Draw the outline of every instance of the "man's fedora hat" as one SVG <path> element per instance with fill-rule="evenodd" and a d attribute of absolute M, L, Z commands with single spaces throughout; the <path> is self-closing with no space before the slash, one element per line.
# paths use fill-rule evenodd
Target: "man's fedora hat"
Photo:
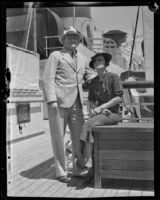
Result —
<path fill-rule="evenodd" d="M 82 34 L 75 29 L 74 27 L 70 26 L 68 27 L 65 29 L 64 28 L 64 32 L 59 36 L 59 40 L 63 45 L 64 41 L 64 37 L 67 35 L 73 34 L 78 36 L 79 41 L 79 43 L 82 37 Z"/>
<path fill-rule="evenodd" d="M 108 63 L 109 63 L 112 58 L 112 55 L 108 53 L 97 53 L 92 57 L 91 58 L 91 62 L 90 60 L 89 66 L 94 69 L 94 61 L 97 56 L 104 56 L 105 62 Z"/>

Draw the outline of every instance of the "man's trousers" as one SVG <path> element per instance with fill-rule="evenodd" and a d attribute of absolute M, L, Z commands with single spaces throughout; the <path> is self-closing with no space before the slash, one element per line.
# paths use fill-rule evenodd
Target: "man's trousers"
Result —
<path fill-rule="evenodd" d="M 78 167 L 83 167 L 84 163 L 84 159 L 81 148 L 80 137 L 82 129 L 82 127 L 84 123 L 84 115 L 82 110 L 82 106 L 81 106 L 79 94 L 78 93 L 75 103 L 69 108 L 64 108 L 60 107 L 56 108 L 51 108 L 49 104 L 48 105 L 48 113 L 49 121 L 53 151 L 55 159 L 56 169 L 56 176 L 62 176 L 67 175 L 66 160 L 64 144 L 64 139 L 67 123 L 70 130 L 71 137 L 72 143 L 72 151 L 73 167 L 73 171 L 74 173 L 78 172 Z"/>

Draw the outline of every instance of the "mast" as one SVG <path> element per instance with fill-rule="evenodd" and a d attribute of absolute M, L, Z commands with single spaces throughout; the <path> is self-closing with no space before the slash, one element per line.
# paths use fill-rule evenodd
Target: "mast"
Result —
<path fill-rule="evenodd" d="M 37 26 L 36 13 L 36 8 L 37 10 L 36 6 L 37 8 L 36 3 L 33 9 L 33 16 L 34 28 L 33 32 L 34 36 L 34 52 L 37 52 Z"/>
<path fill-rule="evenodd" d="M 73 6 L 73 26 L 75 29 L 75 6 Z"/>

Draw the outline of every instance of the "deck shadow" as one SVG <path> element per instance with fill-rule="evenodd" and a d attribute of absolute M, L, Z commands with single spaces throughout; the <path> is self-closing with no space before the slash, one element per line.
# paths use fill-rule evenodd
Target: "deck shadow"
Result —
<path fill-rule="evenodd" d="M 29 179 L 42 179 L 40 178 L 47 179 L 54 179 L 55 177 L 55 166 L 54 157 L 51 158 L 39 164 L 32 168 L 25 171 L 23 171 L 19 174 L 22 176 Z"/>
<path fill-rule="evenodd" d="M 94 186 L 94 178 L 92 177 L 71 177 L 71 179 L 69 183 L 68 182 L 67 187 L 75 187 L 76 190 L 80 189 L 84 189 L 85 187 L 89 187 L 93 188 Z"/>
<path fill-rule="evenodd" d="M 154 181 L 146 180 L 138 180 L 122 179 L 102 179 L 102 188 L 106 188 L 107 185 L 107 189 L 113 189 L 130 190 L 132 187 L 132 190 L 142 190 L 143 187 L 143 190 L 148 191 L 154 191 Z M 112 182 L 112 184 L 108 185 L 107 184 L 108 182 Z"/>
<path fill-rule="evenodd" d="M 141 191 L 143 187 L 144 192 L 145 191 L 154 191 L 154 181 L 138 180 L 119 179 L 118 179 L 102 179 L 102 189 L 109 189 L 126 190 L 137 190 Z M 83 178 L 71 178 L 71 181 L 66 185 L 69 187 L 77 187 L 74 189 L 83 189 L 87 187 L 90 188 L 94 188 L 94 177 L 87 177 Z"/>
<path fill-rule="evenodd" d="M 74 177 L 70 176 L 71 180 L 70 181 L 67 185 L 67 187 L 75 187 L 75 190 L 84 189 L 86 187 L 94 188 L 94 178 L 92 177 Z"/>
<path fill-rule="evenodd" d="M 55 166 L 54 157 L 51 158 L 35 166 L 34 167 L 27 170 L 21 172 L 20 175 L 26 178 L 31 179 L 53 179 L 51 180 L 56 179 Z M 93 184 L 91 186 L 90 179 L 89 181 L 88 177 L 83 178 L 79 178 L 70 176 L 71 180 L 70 181 L 67 185 L 67 187 L 75 187 L 75 189 L 82 189 L 86 187 L 90 187 L 95 185 Z"/>
<path fill-rule="evenodd" d="M 130 190 L 131 188 L 130 186 L 132 185 L 132 190 L 142 190 L 142 188 L 146 191 L 154 191 L 154 181 L 140 180 L 136 180 L 118 179 L 102 179 L 102 188 L 111 189 L 115 189 Z M 21 172 L 20 175 L 26 178 L 31 179 L 42 179 L 40 178 L 47 179 L 56 179 L 54 157 L 53 157 L 41 163 L 32 168 Z M 93 176 L 91 177 L 78 177 L 80 178 L 75 177 L 71 177 L 71 179 L 69 183 L 68 182 L 67 187 L 75 187 L 75 189 L 83 189 L 86 187 L 94 188 L 94 178 Z M 112 182 L 112 184 L 109 183 Z"/>

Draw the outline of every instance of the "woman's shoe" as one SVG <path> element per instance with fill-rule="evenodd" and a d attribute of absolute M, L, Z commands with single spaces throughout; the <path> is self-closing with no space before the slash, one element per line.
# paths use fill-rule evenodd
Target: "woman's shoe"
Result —
<path fill-rule="evenodd" d="M 90 168 L 86 167 L 84 167 L 84 169 L 78 172 L 74 173 L 73 172 L 73 176 L 78 177 L 83 177 L 87 175 L 89 171 Z"/>
<path fill-rule="evenodd" d="M 94 176 L 94 174 L 93 167 L 89 167 L 87 176 Z"/>
<path fill-rule="evenodd" d="M 59 182 L 68 183 L 71 179 L 69 177 L 65 176 L 59 176 L 58 178 L 57 176 L 57 180 L 61 181 Z"/>

